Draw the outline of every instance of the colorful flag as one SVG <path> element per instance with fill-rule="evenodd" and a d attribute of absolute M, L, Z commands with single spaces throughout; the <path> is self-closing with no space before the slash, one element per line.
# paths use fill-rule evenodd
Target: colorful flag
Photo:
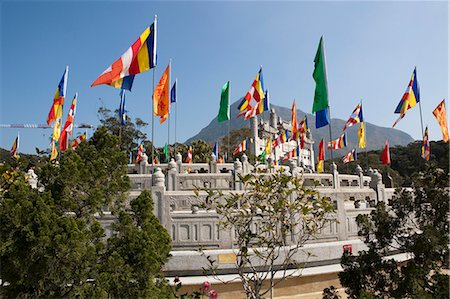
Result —
<path fill-rule="evenodd" d="M 66 93 L 68 74 L 69 67 L 67 65 L 66 68 L 60 81 L 55 93 L 53 103 L 49 113 L 47 117 L 47 124 L 49 125 L 53 122 L 62 117 L 62 106 L 63 106 Z"/>
<path fill-rule="evenodd" d="M 68 147 L 68 135 L 72 135 L 72 134 L 74 119 L 76 113 L 77 93 L 75 93 L 66 121 L 61 134 L 60 149 L 61 151 L 65 151 Z"/>
<path fill-rule="evenodd" d="M 153 160 L 153 164 L 160 164 L 160 159 L 158 154 L 156 154 Z"/>
<path fill-rule="evenodd" d="M 321 37 L 317 52 L 314 61 L 315 66 L 313 74 L 313 77 L 316 83 L 314 99 L 312 113 L 316 113 L 316 128 L 319 128 L 329 124 L 329 120 L 328 111 L 329 107 L 328 98 L 328 92 L 327 79 L 325 57 L 324 49 L 323 44 L 323 37 Z"/>
<path fill-rule="evenodd" d="M 351 115 L 347 121 L 344 127 L 343 131 L 344 131 L 348 128 L 357 123 L 365 121 L 363 120 L 363 116 L 362 103 L 359 103 L 353 111 Z"/>
<path fill-rule="evenodd" d="M 409 109 L 414 107 L 420 100 L 420 91 L 416 73 L 416 69 L 415 67 L 407 88 L 394 113 L 399 114 L 400 114 L 399 118 L 396 120 L 392 127 L 396 127 L 394 126 L 404 117 L 406 113 Z"/>
<path fill-rule="evenodd" d="M 52 142 L 55 142 L 59 140 L 60 139 L 61 131 L 61 118 L 57 118 L 55 121 L 55 123 L 53 129 L 52 138 Z M 62 111 L 62 106 L 61 107 L 60 105 L 59 110 Z"/>
<path fill-rule="evenodd" d="M 136 163 L 142 162 L 141 161 L 143 157 L 143 146 L 144 145 L 140 144 L 136 160 Z"/>
<path fill-rule="evenodd" d="M 346 135 L 344 132 L 340 137 L 336 139 L 331 141 L 332 142 L 328 142 L 328 149 L 339 149 L 343 148 L 347 146 Z"/>
<path fill-rule="evenodd" d="M 355 147 L 354 149 L 353 149 L 347 154 L 342 158 L 342 162 L 345 164 L 350 162 L 358 160 L 357 159 L 357 155 Z"/>
<path fill-rule="evenodd" d="M 176 79 L 171 89 L 170 96 L 170 103 L 173 104 L 171 103 L 176 103 L 177 101 L 177 79 Z"/>
<path fill-rule="evenodd" d="M 52 144 L 52 148 L 51 152 L 50 161 L 52 161 L 56 159 L 58 155 L 58 151 L 57 150 L 55 141 L 53 141 Z"/>
<path fill-rule="evenodd" d="M 235 155 L 241 152 L 243 152 L 247 150 L 248 148 L 248 143 L 247 139 L 246 139 L 242 141 L 234 150 L 232 154 Z"/>
<path fill-rule="evenodd" d="M 270 155 L 271 154 L 272 146 L 271 137 L 269 136 L 266 141 L 265 150 L 264 148 L 266 155 Z"/>
<path fill-rule="evenodd" d="M 187 154 L 187 159 L 186 157 L 185 163 L 192 163 L 193 151 L 192 146 L 189 146 Z"/>
<path fill-rule="evenodd" d="M 289 135 L 288 130 L 286 130 L 280 134 L 276 136 L 272 144 L 273 149 L 274 148 L 282 144 L 283 144 L 289 140 Z"/>
<path fill-rule="evenodd" d="M 20 138 L 19 134 L 18 134 L 11 148 L 10 153 L 11 157 L 17 158 L 18 159 L 19 157 L 18 153 Z"/>
<path fill-rule="evenodd" d="M 292 158 L 300 156 L 299 155 L 300 150 L 298 146 L 297 147 L 290 151 L 284 156 L 283 161 L 286 161 Z"/>
<path fill-rule="evenodd" d="M 300 131 L 302 133 L 307 133 L 305 132 L 309 131 L 308 120 L 307 122 L 307 118 L 306 114 L 300 122 L 299 121 L 298 131 Z"/>
<path fill-rule="evenodd" d="M 81 142 L 87 139 L 87 135 L 86 132 L 82 134 L 73 140 L 75 141 L 72 142 L 72 147 L 71 145 L 72 150 L 75 150 Z"/>
<path fill-rule="evenodd" d="M 298 137 L 298 133 L 296 132 L 299 132 L 297 124 L 297 117 L 296 104 L 294 99 L 291 110 L 291 118 L 292 132 L 293 138 L 295 141 Z"/>
<path fill-rule="evenodd" d="M 322 138 L 319 144 L 319 148 L 318 159 L 317 169 L 318 173 L 322 173 L 324 169 L 325 150 L 324 145 L 324 139 Z"/>
<path fill-rule="evenodd" d="M 217 118 L 219 123 L 230 119 L 230 115 L 229 96 L 229 89 L 230 81 L 228 81 L 222 86 L 221 93 L 220 106 L 218 116 Z"/>
<path fill-rule="evenodd" d="M 169 145 L 166 143 L 163 149 L 164 159 L 164 163 L 168 163 L 169 161 Z"/>
<path fill-rule="evenodd" d="M 445 104 L 445 100 L 441 100 L 443 101 L 433 110 L 433 114 L 436 118 L 441 128 L 442 133 L 444 142 L 448 142 L 449 138 L 448 127 L 446 112 Z"/>
<path fill-rule="evenodd" d="M 366 146 L 366 141 L 365 126 L 365 122 L 361 122 L 360 126 L 358 130 L 358 138 L 359 148 L 365 148 Z"/>
<path fill-rule="evenodd" d="M 167 119 L 169 112 L 169 93 L 170 71 L 170 62 L 169 64 L 161 77 L 159 82 L 155 89 L 153 96 L 154 116 L 160 116 L 160 123 L 163 123 Z"/>
<path fill-rule="evenodd" d="M 389 164 L 391 163 L 390 159 L 390 155 L 389 148 L 388 140 L 386 138 L 385 146 L 383 150 L 381 158 L 382 164 Z"/>
<path fill-rule="evenodd" d="M 253 117 L 256 113 L 259 102 L 264 99 L 264 85 L 263 80 L 262 67 L 261 67 L 250 89 L 247 93 L 244 98 L 239 105 L 238 108 L 241 113 L 239 113 L 238 117 L 244 115 L 244 120 Z"/>
<path fill-rule="evenodd" d="M 121 101 L 120 102 L 119 113 L 119 117 L 121 125 L 125 125 L 126 123 L 126 118 L 125 101 L 125 93 L 124 89 L 121 89 L 120 94 Z"/>
<path fill-rule="evenodd" d="M 430 146 L 428 134 L 428 127 L 426 127 L 423 137 L 423 139 L 421 151 L 422 152 L 421 155 L 426 161 L 429 161 L 430 157 Z"/>
<path fill-rule="evenodd" d="M 157 63 L 156 44 L 157 32 L 156 34 L 157 22 L 155 15 L 154 23 L 151 26 L 146 28 L 145 30 L 140 36 L 126 52 L 108 68 L 92 83 L 91 87 L 103 84 L 107 84 L 116 88 L 125 89 L 131 91 L 131 86 L 135 75 L 146 71 L 155 67 Z"/>

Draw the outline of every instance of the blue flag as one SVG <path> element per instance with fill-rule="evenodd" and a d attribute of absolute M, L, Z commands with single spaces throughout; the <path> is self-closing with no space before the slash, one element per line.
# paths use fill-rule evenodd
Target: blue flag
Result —
<path fill-rule="evenodd" d="M 177 89 L 176 85 L 177 83 L 177 79 L 176 79 L 171 89 L 170 96 L 170 102 L 172 103 L 176 103 L 177 99 Z"/>
<path fill-rule="evenodd" d="M 217 159 L 219 156 L 219 152 L 218 145 L 217 141 L 214 145 L 213 152 Z"/>
<path fill-rule="evenodd" d="M 120 94 L 121 102 L 120 100 L 119 114 L 119 118 L 122 126 L 126 124 L 126 118 L 125 101 L 125 94 L 124 89 L 121 89 Z"/>

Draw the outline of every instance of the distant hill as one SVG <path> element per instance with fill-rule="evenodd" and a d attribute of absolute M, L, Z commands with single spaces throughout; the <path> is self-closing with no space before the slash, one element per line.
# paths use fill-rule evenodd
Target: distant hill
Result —
<path fill-rule="evenodd" d="M 383 147 L 387 137 L 391 146 L 401 145 L 405 146 L 414 140 L 410 135 L 402 131 L 395 129 L 382 127 L 366 122 L 367 150 L 376 150 Z M 228 133 L 228 127 L 227 122 L 218 123 L 216 116 L 210 123 L 197 134 L 185 141 L 186 144 L 199 139 L 212 143 Z M 319 129 L 315 129 L 315 118 L 312 114 L 306 113 L 309 126 L 311 130 L 313 138 L 316 144 L 316 148 L 322 137 L 329 140 L 329 131 L 327 126 Z M 230 108 L 231 112 L 230 131 L 250 126 L 250 121 L 244 121 L 243 118 L 237 118 L 238 110 L 237 111 L 238 103 L 242 100 L 238 100 L 232 104 Z M 346 130 L 348 143 L 347 148 L 334 152 L 337 156 L 341 156 L 348 152 L 352 148 L 358 145 L 357 129 L 359 128 L 359 123 Z M 345 124 L 346 120 L 332 118 L 331 125 L 333 138 L 339 137 Z M 290 121 L 291 117 L 291 109 L 271 104 L 271 107 L 275 109 L 277 115 L 286 121 Z M 302 111 L 297 109 L 297 116 L 299 121 L 306 114 Z M 269 117 L 269 112 L 264 112 L 262 116 L 266 121 Z"/>

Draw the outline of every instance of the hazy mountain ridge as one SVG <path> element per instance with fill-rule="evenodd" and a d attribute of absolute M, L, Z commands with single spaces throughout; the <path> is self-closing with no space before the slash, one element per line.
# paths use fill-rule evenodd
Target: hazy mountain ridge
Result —
<path fill-rule="evenodd" d="M 387 138 L 391 146 L 400 145 L 405 146 L 414 140 L 410 135 L 400 130 L 378 126 L 366 121 L 367 150 L 376 150 L 383 147 Z M 202 129 L 199 133 L 188 139 L 185 143 L 189 143 L 195 140 L 201 139 L 207 142 L 214 142 L 228 134 L 228 122 L 218 123 L 216 116 L 207 126 Z M 312 114 L 306 113 L 308 121 L 308 125 L 311 130 L 313 138 L 316 144 L 315 148 L 317 151 L 317 145 L 323 137 L 327 142 L 329 139 L 329 131 L 328 127 L 323 127 L 319 129 L 315 129 L 315 118 Z M 344 155 L 353 148 L 358 146 L 358 139 L 357 132 L 359 123 L 346 130 L 347 134 L 347 147 L 341 150 L 334 151 L 336 157 Z M 245 121 L 242 117 L 237 119 L 238 112 L 237 107 L 240 99 L 231 105 L 230 110 L 231 117 L 230 124 L 230 131 L 250 126 L 250 120 Z M 332 118 L 331 122 L 332 132 L 332 138 L 335 139 L 339 137 L 347 120 Z M 286 121 L 290 121 L 291 117 L 291 109 L 271 104 L 271 108 L 275 109 L 277 116 Z M 305 113 L 297 108 L 297 116 L 299 122 Z M 269 112 L 264 112 L 261 117 L 266 120 L 269 118 Z M 329 155 L 327 150 L 326 157 Z"/>

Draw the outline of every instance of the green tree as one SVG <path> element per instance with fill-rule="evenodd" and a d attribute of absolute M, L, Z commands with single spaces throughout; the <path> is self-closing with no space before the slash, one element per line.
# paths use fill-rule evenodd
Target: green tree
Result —
<path fill-rule="evenodd" d="M 381 202 L 370 215 L 358 215 L 357 220 L 359 227 L 359 234 L 363 239 L 369 250 L 359 252 L 358 257 L 346 252 L 343 256 L 341 261 L 344 271 L 338 275 L 350 298 L 448 298 L 449 290 L 449 277 L 441 270 L 448 268 L 449 256 L 449 238 L 448 234 L 449 226 L 449 199 L 448 172 L 432 167 L 428 167 L 425 172 L 419 174 L 413 178 L 413 191 L 398 189 L 390 207 Z M 383 257 L 393 251 L 408 253 L 411 258 L 400 264 L 393 259 L 387 259 Z"/>
<path fill-rule="evenodd" d="M 268 175 L 258 175 L 250 174 L 239 177 L 246 191 L 242 193 L 222 193 L 221 191 L 201 189 L 207 193 L 205 208 L 216 211 L 220 218 L 219 224 L 221 228 L 230 230 L 235 237 L 237 251 L 235 267 L 238 271 L 247 298 L 261 298 L 268 293 L 272 296 L 272 291 L 275 285 L 282 280 L 274 281 L 274 275 L 276 271 L 282 271 L 282 277 L 288 277 L 286 270 L 303 266 L 295 258 L 296 254 L 302 250 L 302 246 L 327 224 L 334 221 L 331 214 L 335 210 L 329 198 L 322 197 L 314 190 L 305 188 L 300 178 L 282 173 L 275 173 Z M 209 270 L 214 274 L 216 273 L 216 261 L 207 256 L 211 266 Z M 267 285 L 262 282 L 269 281 Z M 197 189 L 197 195 L 201 194 Z"/>
<path fill-rule="evenodd" d="M 155 297 L 167 293 L 161 270 L 163 264 L 167 258 L 171 245 L 169 236 L 152 213 L 153 203 L 147 191 L 131 202 L 131 211 L 126 211 L 123 203 L 127 196 L 130 186 L 126 171 L 126 153 L 120 150 L 118 136 L 111 135 L 105 127 L 100 127 L 89 141 L 81 143 L 75 151 L 67 151 L 62 154 L 58 163 L 44 162 L 36 167 L 41 189 L 31 189 L 20 167 L 10 168 L 2 173 L 0 191 L 0 258 L 2 262 L 0 273 L 3 283 L 0 296 L 26 298 L 32 297 L 61 298 L 77 297 L 88 298 L 122 298 L 124 294 L 131 294 L 135 297 Z M 113 231 L 114 235 L 109 239 L 105 238 L 105 232 L 97 218 L 108 206 L 118 219 Z"/>

